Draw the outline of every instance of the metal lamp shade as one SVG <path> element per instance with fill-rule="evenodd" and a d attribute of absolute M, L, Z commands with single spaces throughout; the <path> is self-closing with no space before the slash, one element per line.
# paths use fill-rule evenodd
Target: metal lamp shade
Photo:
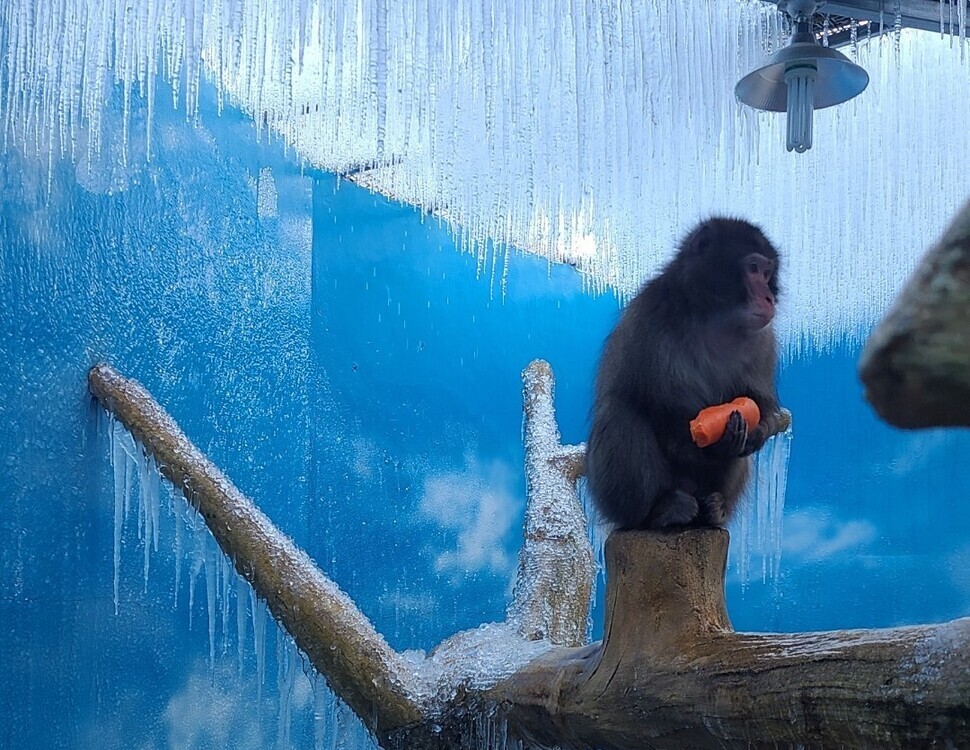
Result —
<path fill-rule="evenodd" d="M 735 90 L 736 97 L 742 102 L 759 110 L 785 112 L 787 108 L 788 88 L 785 79 L 785 72 L 793 66 L 807 64 L 815 66 L 817 70 L 813 101 L 814 109 L 820 109 L 842 103 L 862 93 L 868 85 L 869 77 L 865 69 L 851 62 L 846 56 L 834 49 L 820 46 L 811 34 L 798 33 L 794 37 L 790 45 L 772 55 L 766 65 L 748 74 L 737 83 Z"/>

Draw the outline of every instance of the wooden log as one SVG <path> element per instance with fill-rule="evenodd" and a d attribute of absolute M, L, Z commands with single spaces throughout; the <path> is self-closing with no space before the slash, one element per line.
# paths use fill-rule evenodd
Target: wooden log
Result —
<path fill-rule="evenodd" d="M 970 426 L 970 207 L 970 202 L 962 208 L 935 247 L 928 252 L 883 319 L 873 331 L 861 355 L 858 371 L 866 389 L 866 397 L 881 417 L 892 425 L 905 428 L 920 428 L 938 426 Z"/>
<path fill-rule="evenodd" d="M 790 744 L 808 747 L 879 748 L 970 747 L 970 618 L 942 625 L 890 629 L 788 634 L 743 634 L 732 632 L 724 604 L 723 577 L 728 541 L 726 530 L 710 529 L 675 533 L 629 532 L 611 535 L 607 547 L 607 616 L 604 642 L 590 647 L 551 651 L 491 690 L 492 699 L 503 706 L 510 725 L 521 736 L 539 744 L 573 748 L 773 748 Z"/>

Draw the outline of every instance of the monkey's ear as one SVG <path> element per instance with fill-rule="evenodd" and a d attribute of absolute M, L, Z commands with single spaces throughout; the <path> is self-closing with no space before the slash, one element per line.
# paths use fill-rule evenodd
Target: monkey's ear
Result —
<path fill-rule="evenodd" d="M 695 231 L 692 244 L 696 253 L 700 255 L 704 255 L 708 253 L 712 246 L 714 241 L 713 232 L 709 222 L 704 222 Z"/>

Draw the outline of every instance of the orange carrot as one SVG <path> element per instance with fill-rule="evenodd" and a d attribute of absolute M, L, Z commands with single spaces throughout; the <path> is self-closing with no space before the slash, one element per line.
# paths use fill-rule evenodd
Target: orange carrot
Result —
<path fill-rule="evenodd" d="M 700 447 L 706 447 L 718 441 L 723 435 L 726 429 L 728 420 L 734 411 L 740 411 L 749 429 L 754 429 L 760 421 L 760 409 L 752 399 L 745 397 L 740 397 L 728 403 L 712 406 L 701 410 L 695 419 L 691 420 L 690 425 L 691 436 L 696 445 Z"/>

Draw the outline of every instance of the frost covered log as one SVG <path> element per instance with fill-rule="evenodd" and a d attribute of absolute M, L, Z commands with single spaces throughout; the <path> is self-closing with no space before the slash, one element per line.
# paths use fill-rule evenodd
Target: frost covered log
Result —
<path fill-rule="evenodd" d="M 151 454 L 165 475 L 199 511 L 217 542 L 339 697 L 348 703 L 384 747 L 410 749 L 555 746 L 566 748 L 757 748 L 791 744 L 848 748 L 970 747 L 970 618 L 942 625 L 880 630 L 768 635 L 733 633 L 723 598 L 728 532 L 712 529 L 669 534 L 616 532 L 607 541 L 607 615 L 602 643 L 566 647 L 584 641 L 593 566 L 575 484 L 582 467 L 582 446 L 561 446 L 554 413 L 552 371 L 546 363 L 536 361 L 523 372 L 528 490 L 525 537 L 515 595 L 506 622 L 456 634 L 425 657 L 400 655 L 387 644 L 353 602 L 191 443 L 142 386 L 102 364 L 90 371 L 90 390 Z"/>
<path fill-rule="evenodd" d="M 587 641 L 588 618 L 595 568 L 587 531 L 586 518 L 578 496 L 577 482 L 583 470 L 584 446 L 562 446 L 556 422 L 553 397 L 554 381 L 551 367 L 545 361 L 535 360 L 523 371 L 524 427 L 526 454 L 527 503 L 525 517 L 524 543 L 520 553 L 518 577 L 508 619 L 522 636 L 530 640 L 544 639 L 561 646 L 579 646 Z"/>
<path fill-rule="evenodd" d="M 868 341 L 860 361 L 860 375 L 866 387 L 866 397 L 883 419 L 898 427 L 970 426 L 970 206 L 969 202 L 959 212 L 935 247 L 928 252 Z"/>

